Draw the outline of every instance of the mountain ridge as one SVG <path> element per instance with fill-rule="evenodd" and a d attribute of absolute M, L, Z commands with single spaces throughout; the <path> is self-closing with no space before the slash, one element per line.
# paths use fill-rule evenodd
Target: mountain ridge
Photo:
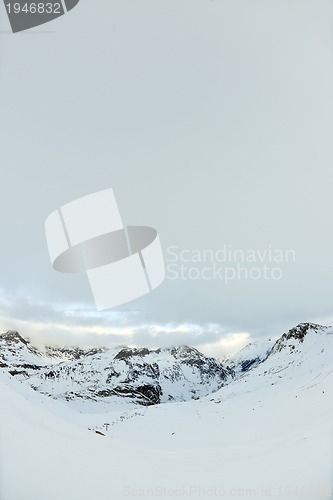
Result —
<path fill-rule="evenodd" d="M 128 402 L 145 406 L 170 401 L 184 401 L 206 395 L 217 390 L 234 376 L 233 371 L 214 358 L 207 357 L 193 347 L 183 346 L 151 350 L 144 348 L 134 348 L 123 346 L 115 348 L 58 348 L 49 346 L 42 350 L 35 348 L 16 331 L 9 331 L 0 334 L 0 361 L 2 369 L 7 369 L 9 374 L 43 394 L 72 403 L 77 407 L 92 407 L 88 403 L 100 402 L 114 406 L 121 397 Z"/>
<path fill-rule="evenodd" d="M 333 333 L 332 327 L 323 326 L 312 323 L 300 323 L 283 334 L 276 340 L 258 340 L 249 344 L 227 362 L 221 362 L 214 358 L 206 356 L 193 347 L 182 345 L 177 347 L 150 349 L 143 347 L 134 348 L 122 345 L 114 348 L 103 347 L 89 348 L 48 346 L 39 350 L 15 330 L 0 333 L 0 369 L 7 371 L 13 377 L 40 393 L 67 403 L 75 409 L 83 412 L 116 408 L 124 404 L 132 406 L 146 406 L 169 402 L 186 401 L 210 395 L 241 377 L 258 374 L 264 377 L 269 373 L 273 378 L 272 385 L 276 383 L 275 374 L 302 364 L 314 354 L 312 345 L 318 345 L 320 335 Z"/>

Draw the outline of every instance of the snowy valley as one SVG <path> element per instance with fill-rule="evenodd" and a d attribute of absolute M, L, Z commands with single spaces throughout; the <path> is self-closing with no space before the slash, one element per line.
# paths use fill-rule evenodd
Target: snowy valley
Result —
<path fill-rule="evenodd" d="M 193 348 L 185 346 L 153 350 L 122 347 L 111 349 L 84 349 L 36 348 L 17 332 L 3 332 L 0 337 L 0 500 L 103 500 L 129 498 L 305 498 L 312 500 L 332 497 L 333 465 L 333 328 L 305 323 L 292 328 L 278 339 L 250 344 L 226 363 L 205 356 Z"/>

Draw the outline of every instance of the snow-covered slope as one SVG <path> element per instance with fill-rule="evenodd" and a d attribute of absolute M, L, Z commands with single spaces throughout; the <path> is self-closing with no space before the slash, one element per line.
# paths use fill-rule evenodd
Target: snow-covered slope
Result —
<path fill-rule="evenodd" d="M 59 402 L 35 392 L 5 371 L 0 375 L 0 500 L 101 500 L 129 498 L 163 498 L 174 497 L 195 499 L 210 498 L 256 498 L 277 499 L 286 498 L 316 500 L 332 497 L 333 463 L 333 397 L 333 329 L 307 324 L 299 326 L 282 336 L 271 348 L 263 361 L 250 370 L 240 373 L 236 378 L 213 394 L 196 400 L 135 408 L 116 412 L 92 415 L 75 413 Z M 103 423 L 109 423 L 107 430 Z M 104 435 L 96 434 L 95 429 Z"/>
<path fill-rule="evenodd" d="M 333 327 L 325 327 L 310 323 L 303 323 L 298 325 L 282 335 L 267 351 L 258 364 L 256 364 L 254 369 L 246 371 L 242 374 L 249 382 L 262 377 L 259 383 L 260 386 L 264 384 L 280 384 L 282 380 L 287 381 L 288 387 L 304 387 L 313 380 L 320 380 L 324 375 L 328 373 L 329 367 L 333 368 L 332 364 L 333 360 Z"/>
<path fill-rule="evenodd" d="M 245 372 L 252 369 L 264 360 L 274 344 L 274 341 L 270 338 L 265 338 L 261 339 L 258 339 L 250 343 L 233 356 L 231 358 L 227 358 L 224 362 L 230 367 L 232 367 L 236 374 Z"/>

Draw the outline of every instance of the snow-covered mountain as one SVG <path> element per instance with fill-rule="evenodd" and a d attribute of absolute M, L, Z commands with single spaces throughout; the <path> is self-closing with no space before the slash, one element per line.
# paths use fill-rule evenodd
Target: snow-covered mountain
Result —
<path fill-rule="evenodd" d="M 86 349 L 50 347 L 38 349 L 16 331 L 5 331 L 0 334 L 0 367 L 18 380 L 40 393 L 68 403 L 72 408 L 87 412 L 98 412 L 130 405 L 141 405 L 145 406 L 175 401 L 186 401 L 199 398 L 214 393 L 223 387 L 242 378 L 262 377 L 273 385 L 283 377 L 298 378 L 319 369 L 324 362 L 329 363 L 327 344 L 333 344 L 333 328 L 308 323 L 303 323 L 291 329 L 277 340 L 261 339 L 251 343 L 234 356 L 223 363 L 213 358 L 207 357 L 192 347 L 184 346 L 174 348 L 150 350 L 146 348 L 131 348 L 127 347 Z"/>
<path fill-rule="evenodd" d="M 12 376 L 41 393 L 67 402 L 76 408 L 85 411 L 96 411 L 98 402 L 99 411 L 108 405 L 115 406 L 122 404 L 124 399 L 132 404 L 149 405 L 173 401 L 183 401 L 204 396 L 216 391 L 231 380 L 234 374 L 232 370 L 213 358 L 208 358 L 195 349 L 187 346 L 165 349 L 149 350 L 145 348 L 137 349 L 125 347 L 110 349 L 67 349 L 47 347 L 44 351 L 35 348 L 17 332 L 10 331 L 0 334 L 0 366 L 8 371 Z"/>
<path fill-rule="evenodd" d="M 310 323 L 302 323 L 294 327 L 277 339 L 265 338 L 254 341 L 249 344 L 225 362 L 229 368 L 233 370 L 236 378 L 246 375 L 255 368 L 259 368 L 255 372 L 267 374 L 279 373 L 288 369 L 294 370 L 297 366 L 297 375 L 318 370 L 322 363 L 329 360 L 323 354 L 329 352 L 333 341 L 333 327 L 328 327 Z"/>
<path fill-rule="evenodd" d="M 264 360 L 274 344 L 274 341 L 270 338 L 262 338 L 251 342 L 234 355 L 224 360 L 225 364 L 233 369 L 237 375 L 248 371 L 253 368 L 259 364 Z"/>

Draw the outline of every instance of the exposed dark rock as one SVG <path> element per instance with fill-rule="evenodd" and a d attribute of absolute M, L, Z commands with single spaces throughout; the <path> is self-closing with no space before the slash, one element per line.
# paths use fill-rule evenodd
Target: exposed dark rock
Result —
<path fill-rule="evenodd" d="M 114 359 L 118 359 L 125 360 L 134 356 L 140 356 L 142 357 L 147 355 L 152 351 L 150 351 L 146 348 L 123 348 L 114 358 Z"/>

